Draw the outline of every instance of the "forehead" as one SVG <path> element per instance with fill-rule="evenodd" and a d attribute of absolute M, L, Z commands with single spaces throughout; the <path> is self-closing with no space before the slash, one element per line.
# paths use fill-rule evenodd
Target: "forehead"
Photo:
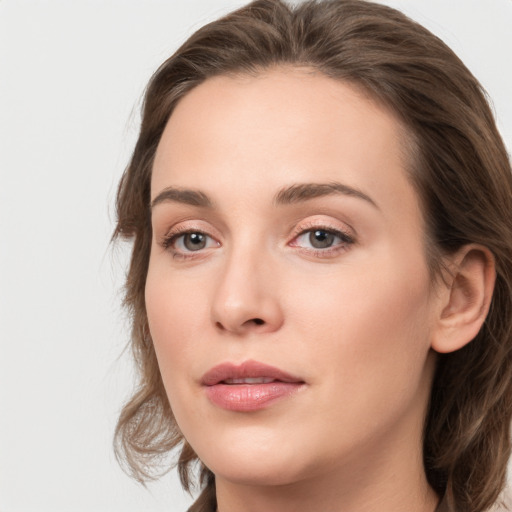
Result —
<path fill-rule="evenodd" d="M 335 80 L 308 69 L 281 69 L 263 72 L 257 76 L 222 76 L 210 78 L 187 94 L 178 104 L 170 118 L 162 136 L 155 158 L 152 180 L 152 198 L 167 186 L 199 188 L 212 195 L 228 195 L 231 191 L 256 197 L 260 193 L 273 194 L 276 189 L 297 182 L 320 182 L 339 181 L 376 195 L 389 202 L 405 195 L 416 205 L 417 201 L 405 172 L 407 158 L 404 149 L 404 128 L 395 115 L 355 86 Z"/>

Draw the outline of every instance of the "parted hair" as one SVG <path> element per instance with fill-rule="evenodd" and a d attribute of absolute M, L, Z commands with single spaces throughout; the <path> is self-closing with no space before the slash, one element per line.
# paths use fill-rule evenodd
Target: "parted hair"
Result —
<path fill-rule="evenodd" d="M 421 202 L 426 226 L 425 240 L 428 262 L 434 279 L 441 274 L 443 257 L 472 242 L 489 248 L 495 259 L 497 280 L 489 313 L 479 334 L 463 348 L 452 353 L 439 354 L 424 429 L 424 467 L 430 485 L 457 511 L 482 512 L 496 502 L 505 483 L 507 461 L 511 450 L 509 426 L 512 412 L 512 183 L 511 164 L 482 87 L 456 55 L 432 33 L 394 9 L 362 0 L 306 1 L 292 7 L 280 0 L 257 0 L 196 31 L 153 75 L 145 93 L 139 139 L 119 185 L 117 197 L 117 224 L 113 238 L 132 240 L 132 254 L 126 281 L 124 302 L 132 321 L 131 344 L 139 378 L 135 392 L 123 408 L 115 432 L 115 448 L 118 459 L 133 476 L 142 482 L 160 475 L 172 467 L 169 454 L 174 452 L 183 486 L 188 490 L 196 483 L 202 487 L 202 494 L 189 511 L 210 510 L 215 504 L 214 475 L 199 460 L 178 429 L 163 386 L 148 326 L 144 295 L 152 234 L 150 218 L 150 182 L 154 156 L 165 126 L 180 98 L 210 77 L 221 75 L 256 75 L 276 66 L 303 66 L 366 91 L 369 96 L 393 111 L 403 124 L 410 165 L 408 174 Z"/>

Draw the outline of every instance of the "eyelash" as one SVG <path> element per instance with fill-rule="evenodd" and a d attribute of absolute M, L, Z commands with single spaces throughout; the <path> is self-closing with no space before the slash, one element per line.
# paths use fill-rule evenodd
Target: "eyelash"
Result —
<path fill-rule="evenodd" d="M 174 247 L 179 238 L 187 235 L 196 234 L 200 234 L 212 240 L 216 240 L 202 229 L 197 229 L 186 227 L 172 230 L 162 238 L 161 245 L 165 250 L 171 251 L 173 258 L 189 259 L 200 256 L 202 255 L 202 251 L 197 251 L 182 252 Z M 195 252 L 199 253 L 195 254 Z"/>
<path fill-rule="evenodd" d="M 308 226 L 302 226 L 293 236 L 293 238 L 289 245 L 311 256 L 322 258 L 326 258 L 335 256 L 339 253 L 348 250 L 349 246 L 354 244 L 355 240 L 353 236 L 342 230 L 324 225 L 317 224 L 313 224 Z M 187 227 L 186 228 L 173 230 L 165 235 L 161 241 L 161 246 L 166 250 L 171 251 L 173 258 L 190 259 L 203 256 L 203 250 L 183 252 L 176 249 L 175 245 L 179 238 L 186 235 L 199 234 L 204 236 L 220 245 L 215 239 L 202 229 L 195 229 Z M 339 239 L 338 244 L 321 249 L 299 247 L 295 242 L 302 236 L 315 231 L 322 231 Z"/>
<path fill-rule="evenodd" d="M 294 235 L 293 239 L 290 243 L 291 247 L 296 247 L 303 252 L 318 258 L 326 258 L 333 257 L 344 251 L 348 250 L 349 246 L 353 245 L 356 241 L 352 235 L 338 228 L 334 228 L 330 226 L 318 224 L 313 224 L 306 226 L 302 226 L 298 232 Z M 297 245 L 294 242 L 304 235 L 315 232 L 316 231 L 322 231 L 339 239 L 338 243 L 329 247 L 321 249 L 310 248 L 306 249 Z"/>

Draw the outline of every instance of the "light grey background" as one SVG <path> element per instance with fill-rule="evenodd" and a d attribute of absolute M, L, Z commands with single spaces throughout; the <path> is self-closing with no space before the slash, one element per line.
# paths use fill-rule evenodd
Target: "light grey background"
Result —
<path fill-rule="evenodd" d="M 195 28 L 244 2 L 235 0 L 0 0 L 0 512 L 111 512 L 184 511 L 191 500 L 182 493 L 174 472 L 145 491 L 121 472 L 112 456 L 111 439 L 120 406 L 130 391 L 133 376 L 128 354 L 121 355 L 127 339 L 126 321 L 119 307 L 126 252 L 122 247 L 112 252 L 108 244 L 114 221 L 113 202 L 117 182 L 128 159 L 138 131 L 140 96 L 152 72 Z M 493 100 L 500 128 L 510 150 L 512 143 L 512 0 L 408 0 L 383 2 L 402 9 L 442 37 L 456 51 L 485 86 Z"/>

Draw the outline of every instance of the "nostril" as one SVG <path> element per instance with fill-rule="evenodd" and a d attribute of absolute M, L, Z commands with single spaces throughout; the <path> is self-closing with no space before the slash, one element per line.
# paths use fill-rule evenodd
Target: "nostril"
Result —
<path fill-rule="evenodd" d="M 250 331 L 251 326 L 263 326 L 268 324 L 264 319 L 260 318 L 251 318 L 240 325 L 238 324 L 233 325 L 225 324 L 220 321 L 215 321 L 215 328 L 220 331 L 224 331 L 235 332 L 240 330 L 240 332 L 244 331 L 248 328 Z"/>

